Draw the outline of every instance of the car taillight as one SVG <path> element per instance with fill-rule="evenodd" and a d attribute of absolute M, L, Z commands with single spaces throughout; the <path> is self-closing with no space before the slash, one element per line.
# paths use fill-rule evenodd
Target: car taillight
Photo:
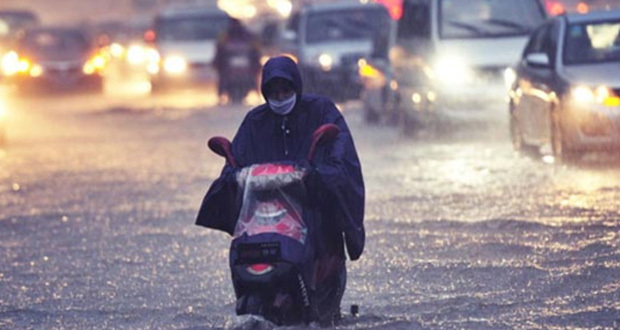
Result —
<path fill-rule="evenodd" d="M 255 264 L 251 265 L 246 268 L 249 273 L 253 275 L 263 275 L 272 271 L 274 267 L 272 265 L 268 264 Z"/>
<path fill-rule="evenodd" d="M 553 16 L 562 15 L 565 11 L 564 5 L 558 2 L 548 1 L 546 4 L 548 13 Z"/>

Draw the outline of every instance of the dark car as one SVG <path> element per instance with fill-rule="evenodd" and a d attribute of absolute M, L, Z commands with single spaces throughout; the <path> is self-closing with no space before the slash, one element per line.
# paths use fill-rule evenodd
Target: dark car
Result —
<path fill-rule="evenodd" d="M 3 63 L 3 68 L 10 81 L 16 85 L 20 91 L 35 91 L 50 90 L 54 91 L 84 89 L 101 92 L 103 84 L 102 72 L 107 62 L 105 56 L 101 55 L 98 49 L 81 30 L 74 28 L 41 28 L 28 29 L 24 34 L 17 39 L 15 50 L 4 56 Z"/>
<path fill-rule="evenodd" d="M 0 60 L 2 59 L 3 55 L 9 52 L 13 47 L 14 40 L 20 31 L 39 24 L 39 18 L 34 12 L 27 10 L 22 10 L 7 9 L 3 10 L 0 10 Z M 0 81 L 3 75 L 3 71 L 0 66 Z"/>
<path fill-rule="evenodd" d="M 550 146 L 556 159 L 568 161 L 578 159 L 582 153 L 592 150 L 620 150 L 620 11 L 602 11 L 585 14 L 568 14 L 555 17 L 534 31 L 514 72 L 514 79 L 509 95 L 510 129 L 515 149 L 522 150 L 538 151 L 545 145 Z"/>

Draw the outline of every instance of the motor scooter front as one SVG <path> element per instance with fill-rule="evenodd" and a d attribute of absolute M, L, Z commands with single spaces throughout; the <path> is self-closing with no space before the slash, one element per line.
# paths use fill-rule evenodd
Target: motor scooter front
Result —
<path fill-rule="evenodd" d="M 304 221 L 308 213 L 306 189 L 303 179 L 307 170 L 285 163 L 268 163 L 248 166 L 239 171 L 238 180 L 243 196 L 241 208 L 234 232 L 230 250 L 230 263 L 231 273 L 237 299 L 236 310 L 237 315 L 250 314 L 259 315 L 276 324 L 283 325 L 314 321 L 320 317 L 313 306 L 314 301 L 309 285 L 315 278 L 315 256 L 312 226 Z M 338 133 L 338 127 L 332 124 L 318 128 L 313 137 L 313 142 L 308 159 L 312 163 L 317 145 L 334 140 Z M 231 166 L 236 167 L 236 162 L 232 155 L 229 140 L 219 137 L 209 140 L 209 147 L 216 153 L 225 157 Z"/>

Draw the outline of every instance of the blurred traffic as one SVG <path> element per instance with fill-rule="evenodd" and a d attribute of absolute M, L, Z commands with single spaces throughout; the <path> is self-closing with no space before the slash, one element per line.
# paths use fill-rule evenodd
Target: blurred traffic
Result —
<path fill-rule="evenodd" d="M 360 155 L 366 188 L 367 253 L 350 271 L 343 306 L 360 305 L 358 318 L 346 314 L 340 329 L 512 329 L 619 328 L 620 183 L 620 100 L 619 67 L 620 0 L 581 0 L 201 0 L 1 0 L 0 5 L 0 259 L 0 328 L 140 328 L 274 328 L 257 320 L 234 317 L 234 296 L 226 264 L 230 238 L 222 234 L 192 226 L 204 190 L 221 172 L 223 161 L 206 151 L 207 136 L 233 136 L 248 110 L 264 101 L 256 85 L 255 67 L 272 55 L 287 54 L 307 70 L 308 88 L 333 97 L 346 119 Z"/>
<path fill-rule="evenodd" d="M 117 98 L 175 102 L 207 97 L 209 106 L 241 103 L 251 107 L 263 101 L 257 87 L 259 68 L 269 56 L 286 54 L 299 63 L 306 91 L 325 94 L 340 102 L 360 101 L 367 123 L 391 125 L 406 135 L 429 133 L 438 135 L 455 128 L 446 124 L 453 117 L 489 116 L 481 110 L 499 113 L 508 106 L 512 125 L 506 125 L 513 135 L 518 150 L 525 142 L 534 148 L 551 149 L 559 157 L 560 144 L 556 139 L 538 137 L 533 142 L 524 123 L 535 119 L 519 109 L 528 107 L 521 96 L 524 73 L 533 65 L 545 75 L 568 81 L 565 68 L 576 66 L 582 68 L 586 63 L 549 56 L 547 66 L 536 63 L 536 56 L 521 56 L 532 33 L 555 17 L 555 21 L 600 12 L 617 12 L 620 4 L 611 0 L 401 0 L 297 1 L 293 0 L 179 1 L 140 0 L 132 2 L 131 10 L 125 10 L 122 18 L 106 17 L 98 21 L 51 22 L 33 9 L 0 7 L 0 48 L 2 91 L 5 98 L 37 95 L 76 94 L 87 91 L 104 102 Z M 595 88 L 603 84 L 602 63 L 593 61 L 587 65 L 598 68 L 579 75 L 579 84 Z M 588 26 L 584 31 L 598 45 L 613 39 L 614 27 Z M 608 48 L 606 62 L 616 62 L 613 48 Z M 613 98 L 616 92 L 612 86 L 604 89 Z M 561 40 L 567 32 L 562 32 L 553 40 Z M 559 100 L 562 90 L 553 90 Z M 564 47 L 564 42 L 558 42 L 553 47 Z"/>
<path fill-rule="evenodd" d="M 67 90 L 84 89 L 101 92 L 103 84 L 102 72 L 109 60 L 104 52 L 103 54 L 78 28 L 48 28 L 38 27 L 29 29 L 17 37 L 13 49 L 5 54 L 2 59 L 2 66 L 3 72 L 9 84 L 14 84 L 20 92 L 40 92 L 44 90 L 59 91 Z"/>
<path fill-rule="evenodd" d="M 544 7 L 538 0 L 508 1 L 464 0 L 404 0 L 402 7 L 402 16 L 393 32 L 386 33 L 386 37 L 376 38 L 375 47 L 386 48 L 376 50 L 361 73 L 366 78 L 365 103 L 366 118 L 372 122 L 382 119 L 398 119 L 406 133 L 415 133 L 421 126 L 436 121 L 437 111 L 455 110 L 463 112 L 467 109 L 494 106 L 503 99 L 503 72 L 507 67 L 516 62 L 530 32 L 547 18 Z"/>

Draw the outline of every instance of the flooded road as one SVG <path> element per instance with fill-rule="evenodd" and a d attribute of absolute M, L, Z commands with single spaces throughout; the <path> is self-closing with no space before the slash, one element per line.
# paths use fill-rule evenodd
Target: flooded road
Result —
<path fill-rule="evenodd" d="M 228 235 L 195 226 L 194 219 L 206 188 L 218 175 L 224 161 L 206 150 L 206 140 L 213 135 L 232 136 L 249 106 L 218 105 L 212 93 L 194 90 L 181 95 L 147 96 L 73 96 L 31 99 L 3 99 L 9 110 L 9 145 L 0 151 L 0 328 L 13 329 L 145 329 L 271 328 L 267 322 L 234 315 L 234 295 L 228 271 Z M 362 163 L 367 192 L 366 214 L 367 246 L 360 260 L 349 264 L 349 277 L 343 303 L 343 329 L 404 329 L 619 328 L 620 320 L 620 162 L 611 155 L 590 155 L 580 164 L 568 166 L 514 154 L 510 144 L 505 109 L 500 105 L 466 123 L 453 118 L 450 133 L 405 137 L 395 127 L 367 126 L 358 103 L 353 102 L 340 106 L 352 131 Z M 360 304 L 360 314 L 355 318 L 347 313 L 349 304 Z"/>

